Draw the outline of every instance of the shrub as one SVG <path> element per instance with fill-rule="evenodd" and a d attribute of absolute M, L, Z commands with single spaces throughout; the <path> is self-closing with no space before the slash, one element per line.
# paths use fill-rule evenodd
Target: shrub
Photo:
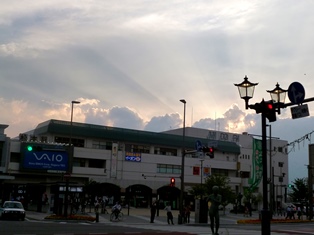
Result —
<path fill-rule="evenodd" d="M 88 215 L 69 215 L 66 217 L 62 215 L 57 215 L 53 214 L 53 215 L 46 216 L 45 219 L 52 220 L 75 220 L 90 221 L 92 222 L 96 220 L 96 218 Z"/>

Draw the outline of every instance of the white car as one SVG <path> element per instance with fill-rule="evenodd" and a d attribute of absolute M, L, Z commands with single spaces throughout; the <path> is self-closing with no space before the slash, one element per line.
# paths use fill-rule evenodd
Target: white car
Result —
<path fill-rule="evenodd" d="M 26 214 L 23 206 L 21 202 L 15 201 L 5 201 L 0 207 L 0 218 L 3 219 L 13 219 L 24 220 Z"/>

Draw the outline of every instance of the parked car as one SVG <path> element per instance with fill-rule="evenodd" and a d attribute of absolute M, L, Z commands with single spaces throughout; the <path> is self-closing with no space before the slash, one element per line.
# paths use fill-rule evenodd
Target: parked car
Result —
<path fill-rule="evenodd" d="M 3 219 L 13 219 L 24 220 L 26 214 L 23 206 L 21 202 L 15 201 L 5 201 L 0 207 L 0 218 Z"/>

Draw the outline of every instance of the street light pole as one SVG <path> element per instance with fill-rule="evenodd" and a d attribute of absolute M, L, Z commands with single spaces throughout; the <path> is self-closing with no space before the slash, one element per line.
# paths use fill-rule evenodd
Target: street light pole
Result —
<path fill-rule="evenodd" d="M 203 163 L 204 159 L 202 159 L 200 160 L 201 164 L 201 187 L 203 183 Z"/>
<path fill-rule="evenodd" d="M 273 189 L 274 181 L 272 165 L 272 140 L 271 129 L 271 125 L 265 125 L 269 127 L 269 159 L 270 163 L 269 163 L 270 181 L 269 194 L 270 208 L 270 212 L 271 218 L 272 218 L 274 210 L 274 194 Z"/>
<path fill-rule="evenodd" d="M 179 205 L 180 215 L 183 211 L 184 193 L 184 176 L 185 158 L 185 120 L 186 106 L 186 102 L 183 98 L 182 100 L 181 98 L 180 103 L 181 101 L 184 105 L 183 126 L 183 133 L 182 150 L 181 167 L 181 177 L 180 175 L 181 181 L 181 185 L 180 198 L 179 203 L 181 204 Z"/>
<path fill-rule="evenodd" d="M 262 224 L 261 222 L 262 228 L 262 235 L 266 235 L 270 234 L 270 212 L 268 209 L 268 200 L 267 196 L 268 192 L 267 185 L 268 181 L 267 172 L 267 149 L 266 130 L 266 117 L 264 112 L 262 112 L 262 155 L 263 175 L 263 208 L 261 213 L 262 217 Z"/>
<path fill-rule="evenodd" d="M 69 146 L 69 156 L 72 160 L 73 158 L 73 154 L 72 139 L 72 135 L 73 117 L 73 108 L 74 104 L 80 104 L 80 102 L 78 101 L 72 101 L 71 104 L 71 112 L 70 129 Z M 69 179 L 69 174 L 67 171 L 67 174 L 65 178 L 66 182 L 65 195 L 64 214 L 65 217 L 67 217 L 68 213 L 68 197 Z M 69 167 L 71 167 L 70 165 Z"/>
<path fill-rule="evenodd" d="M 280 108 L 284 107 L 285 95 L 287 91 L 280 88 L 279 84 L 277 82 L 276 88 L 272 90 L 266 92 L 269 92 L 271 96 L 271 102 L 265 102 L 263 99 L 261 103 L 257 103 L 253 105 L 249 105 L 249 101 L 253 96 L 255 87 L 259 83 L 253 83 L 249 82 L 247 76 L 245 76 L 244 81 L 239 84 L 233 84 L 238 87 L 240 96 L 245 102 L 245 109 L 254 109 L 257 113 L 261 113 L 262 133 L 262 156 L 263 176 L 262 174 L 263 182 L 263 207 L 261 212 L 262 218 L 261 227 L 262 235 L 270 235 L 270 212 L 268 209 L 268 189 L 267 166 L 267 151 L 266 128 L 266 118 L 268 118 L 270 122 L 276 121 L 276 116 L 275 112 L 280 113 Z M 271 108 L 270 112 L 266 107 Z M 266 105 L 270 103 L 270 106 Z M 273 107 L 273 102 L 275 107 Z"/>

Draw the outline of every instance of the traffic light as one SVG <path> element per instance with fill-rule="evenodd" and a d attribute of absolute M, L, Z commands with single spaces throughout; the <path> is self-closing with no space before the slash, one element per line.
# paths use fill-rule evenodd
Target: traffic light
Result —
<path fill-rule="evenodd" d="M 202 149 L 205 154 L 211 158 L 214 158 L 214 148 L 212 147 L 203 147 Z"/>
<path fill-rule="evenodd" d="M 266 118 L 270 121 L 268 122 L 272 122 L 276 121 L 276 111 L 275 106 L 272 100 L 270 101 L 264 101 L 264 110 L 266 111 L 264 111 Z"/>
<path fill-rule="evenodd" d="M 272 100 L 268 101 L 264 101 L 264 100 L 260 103 L 254 103 L 256 104 L 252 106 L 255 110 L 257 114 L 259 113 L 263 113 L 265 116 L 269 121 L 269 122 L 273 122 L 276 121 L 276 110 L 275 105 Z"/>
<path fill-rule="evenodd" d="M 32 152 L 39 152 L 43 150 L 42 147 L 43 146 L 31 145 L 27 145 L 26 147 L 27 151 Z"/>
<path fill-rule="evenodd" d="M 173 187 L 175 186 L 175 178 L 172 177 L 170 180 L 170 186 Z"/>

